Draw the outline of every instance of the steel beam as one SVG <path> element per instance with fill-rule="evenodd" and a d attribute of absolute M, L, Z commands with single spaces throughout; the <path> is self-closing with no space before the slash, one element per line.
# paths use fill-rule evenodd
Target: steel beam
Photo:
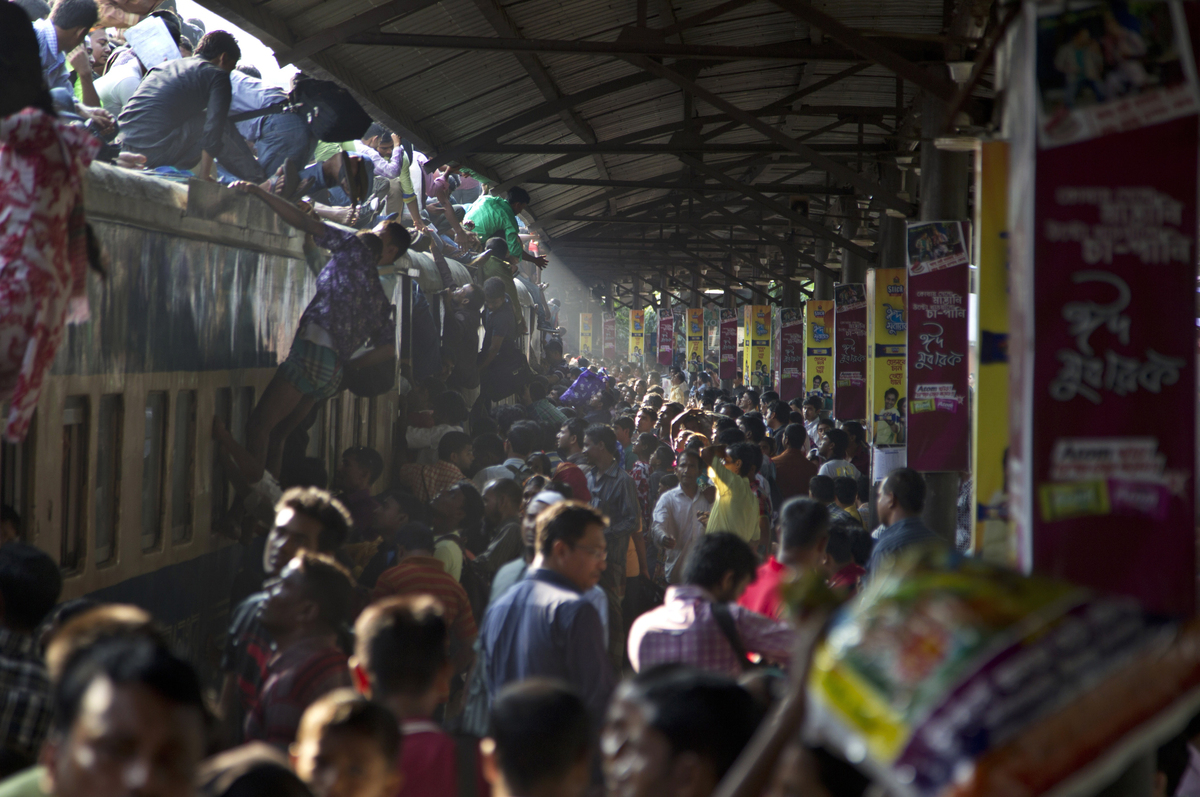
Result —
<path fill-rule="evenodd" d="M 701 152 L 715 154 L 741 154 L 745 153 L 776 154 L 796 152 L 795 148 L 768 142 L 719 143 L 615 144 L 601 141 L 591 145 L 552 142 L 543 144 L 482 143 L 470 149 L 473 154 L 536 155 L 566 153 L 584 156 L 592 153 L 649 155 L 656 154 L 676 154 L 682 152 Z M 823 153 L 840 154 L 857 154 L 861 152 L 889 152 L 895 149 L 885 144 L 826 144 L 807 147 L 819 159 Z"/>
<path fill-rule="evenodd" d="M 404 17 L 436 4 L 439 0 L 390 0 L 363 13 L 325 29 L 319 33 L 296 42 L 291 48 L 276 56 L 280 67 L 310 56 L 399 18 Z"/>
<path fill-rule="evenodd" d="M 721 185 L 686 182 L 674 182 L 658 180 L 644 180 L 640 181 L 611 179 L 604 180 L 567 178 L 542 178 L 525 181 L 528 184 L 612 188 L 618 187 L 648 190 L 663 190 L 709 192 L 728 192 L 728 188 Z M 853 195 L 854 189 L 816 184 L 809 185 L 793 183 L 789 184 L 773 183 L 774 184 L 757 186 L 765 192 L 770 193 L 813 195 Z"/>

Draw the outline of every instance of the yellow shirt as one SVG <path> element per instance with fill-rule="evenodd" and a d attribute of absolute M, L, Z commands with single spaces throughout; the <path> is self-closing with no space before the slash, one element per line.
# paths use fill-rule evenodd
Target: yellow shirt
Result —
<path fill-rule="evenodd" d="M 461 576 L 463 564 L 463 551 L 455 541 L 443 537 L 436 540 L 435 544 L 434 557 L 441 561 L 447 573 L 457 581 L 461 581 Z"/>
<path fill-rule="evenodd" d="M 682 383 L 677 385 L 672 385 L 668 400 L 671 402 L 676 402 L 686 406 L 688 398 L 688 387 L 686 383 Z"/>
<path fill-rule="evenodd" d="M 759 522 L 759 502 L 752 490 L 749 480 L 734 473 L 722 464 L 715 464 L 709 467 L 710 478 L 714 481 L 717 493 L 706 528 L 706 532 L 732 532 L 753 545 L 762 537 Z"/>

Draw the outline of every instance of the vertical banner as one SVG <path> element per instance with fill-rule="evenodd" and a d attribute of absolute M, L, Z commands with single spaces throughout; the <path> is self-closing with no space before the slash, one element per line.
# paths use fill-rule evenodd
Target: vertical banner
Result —
<path fill-rule="evenodd" d="M 1010 503 L 1021 566 L 1097 589 L 1135 596 L 1149 611 L 1185 616 L 1195 612 L 1196 578 L 1195 489 L 1196 461 L 1196 256 L 1198 133 L 1194 66 L 1180 4 L 1132 4 L 1114 17 L 1106 3 L 1054 17 L 1024 18 L 1023 45 L 1012 68 L 1022 94 L 1044 122 L 1035 138 L 1032 124 L 1013 143 L 1009 208 L 1011 231 L 1011 406 Z M 1055 76 L 1053 43 L 1069 26 L 1090 31 L 1102 22 L 1114 37 L 1136 38 L 1155 58 L 1118 54 L 1089 75 L 1102 89 L 1093 93 L 1086 81 Z M 1182 106 L 1190 115 L 1168 121 L 1139 113 L 1169 111 Z M 1082 131 L 1075 123 L 1076 109 L 1088 112 Z M 1065 116 L 1066 131 L 1052 130 L 1059 115 Z"/>
<path fill-rule="evenodd" d="M 636 362 L 641 362 L 643 357 L 644 333 L 644 309 L 630 310 L 629 316 L 630 320 L 629 341 L 629 360 Z"/>
<path fill-rule="evenodd" d="M 675 332 L 674 327 L 674 315 L 668 310 L 661 310 L 658 314 L 658 356 L 657 360 L 660 365 L 669 367 L 673 361 Z"/>
<path fill-rule="evenodd" d="M 909 307 L 909 342 L 907 372 L 908 467 L 927 472 L 965 471 L 969 469 L 968 452 L 970 438 L 968 336 L 969 256 L 961 222 L 955 221 L 909 222 L 907 229 Z"/>
<path fill-rule="evenodd" d="M 606 312 L 602 312 L 602 336 L 601 357 L 611 363 L 616 360 L 616 319 L 614 313 Z"/>
<path fill-rule="evenodd" d="M 580 313 L 579 334 L 580 356 L 592 356 L 592 339 L 593 317 L 593 313 Z"/>
<path fill-rule="evenodd" d="M 833 360 L 834 302 L 830 300 L 810 300 L 805 305 L 805 350 L 806 362 L 805 373 L 806 395 L 822 397 L 825 401 L 827 409 L 832 410 L 831 381 L 833 377 Z"/>
<path fill-rule="evenodd" d="M 906 312 L 906 270 L 901 268 L 867 270 L 867 316 L 868 336 L 867 359 L 868 429 L 873 447 L 882 448 L 904 445 L 905 440 L 905 420 L 902 411 L 906 403 L 906 360 L 905 356 L 907 335 Z"/>
<path fill-rule="evenodd" d="M 687 371 L 692 374 L 699 373 L 703 367 L 704 345 L 703 337 L 704 331 L 703 309 L 689 308 L 686 313 L 687 357 Z"/>
<path fill-rule="evenodd" d="M 978 237 L 978 280 L 979 308 L 978 359 L 979 367 L 975 394 L 973 462 L 977 511 L 973 549 L 989 560 L 1011 565 L 1015 563 L 1015 545 L 1010 544 L 1007 485 L 1005 470 L 1009 441 L 1007 425 L 993 421 L 1009 417 L 1008 316 L 1009 308 L 1007 210 L 1008 164 L 1008 142 L 982 142 L 976 156 L 976 233 Z"/>
<path fill-rule="evenodd" d="M 732 380 L 736 374 L 737 366 L 737 311 L 733 309 L 721 309 L 719 327 L 719 375 L 722 380 Z"/>
<path fill-rule="evenodd" d="M 767 387 L 770 383 L 771 351 L 771 328 L 772 314 L 770 305 L 748 305 L 744 308 L 746 323 L 746 336 L 744 349 L 743 375 L 746 384 L 759 388 Z"/>
<path fill-rule="evenodd" d="M 835 369 L 834 414 L 841 421 L 866 419 L 866 349 L 867 345 L 865 285 L 860 282 L 835 285 Z"/>
<path fill-rule="evenodd" d="M 786 402 L 804 395 L 803 367 L 804 363 L 804 325 L 803 308 L 782 308 L 780 312 L 779 337 L 779 369 L 780 375 L 779 392 L 781 399 Z"/>

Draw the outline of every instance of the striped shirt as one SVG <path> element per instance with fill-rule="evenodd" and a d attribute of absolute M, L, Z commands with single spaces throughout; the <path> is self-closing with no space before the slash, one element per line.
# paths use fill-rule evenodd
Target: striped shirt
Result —
<path fill-rule="evenodd" d="M 420 593 L 432 595 L 443 604 L 445 620 L 452 636 L 464 643 L 470 644 L 478 632 L 465 589 L 455 579 L 446 572 L 441 561 L 433 557 L 421 556 L 408 556 L 395 566 L 381 574 L 371 595 L 373 601 L 392 596 Z"/>
<path fill-rule="evenodd" d="M 440 460 L 431 465 L 406 464 L 400 468 L 399 478 L 401 485 L 408 489 L 422 502 L 429 502 L 445 489 L 466 478 L 457 466 L 450 462 Z"/>
<path fill-rule="evenodd" d="M 285 749 L 294 741 L 302 715 L 308 706 L 327 693 L 335 689 L 352 685 L 347 664 L 349 658 L 339 648 L 321 639 L 312 639 L 302 641 L 275 655 L 268 664 L 267 675 L 261 694 L 246 720 L 245 735 L 247 741 L 262 741 Z"/>

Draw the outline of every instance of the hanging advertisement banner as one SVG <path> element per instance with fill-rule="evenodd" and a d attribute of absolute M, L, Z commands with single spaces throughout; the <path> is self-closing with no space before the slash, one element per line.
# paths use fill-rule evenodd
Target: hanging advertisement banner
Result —
<path fill-rule="evenodd" d="M 968 360 L 968 325 L 969 261 L 961 221 L 909 222 L 907 229 L 909 307 L 909 340 L 907 376 L 908 467 L 929 472 L 962 471 L 969 469 L 970 416 L 968 402 L 969 365 Z"/>
<path fill-rule="evenodd" d="M 806 396 L 821 396 L 825 401 L 826 409 L 832 410 L 834 304 L 833 300 L 810 300 L 805 305 L 805 372 Z"/>
<path fill-rule="evenodd" d="M 629 339 L 629 360 L 636 362 L 640 362 L 643 357 L 644 333 L 644 319 L 645 311 L 644 310 L 630 310 L 629 315 L 630 320 Z"/>
<path fill-rule="evenodd" d="M 906 403 L 906 367 L 905 356 L 907 335 L 906 312 L 906 270 L 902 268 L 868 270 L 867 275 L 867 369 L 868 429 L 873 447 L 882 448 L 904 445 L 905 439 L 905 419 L 902 413 Z"/>
<path fill-rule="evenodd" d="M 592 343 L 593 313 L 580 313 L 579 332 L 579 355 L 590 357 L 592 354 Z"/>
<path fill-rule="evenodd" d="M 614 313 L 602 312 L 602 336 L 601 357 L 611 363 L 616 360 L 616 318 Z"/>
<path fill-rule="evenodd" d="M 703 338 L 704 330 L 703 309 L 689 308 L 686 313 L 687 357 L 687 372 L 694 374 L 703 369 L 704 344 Z"/>
<path fill-rule="evenodd" d="M 663 366 L 669 366 L 673 363 L 674 345 L 674 315 L 668 311 L 660 311 L 658 315 L 658 363 Z"/>
<path fill-rule="evenodd" d="M 721 309 L 719 325 L 719 375 L 722 380 L 731 380 L 735 377 L 737 369 L 737 340 L 738 334 L 737 311 L 733 309 Z"/>
<path fill-rule="evenodd" d="M 770 382 L 771 352 L 771 324 L 772 318 L 771 305 L 748 305 L 744 308 L 746 328 L 746 337 L 744 349 L 743 374 L 746 384 L 758 388 L 768 387 Z"/>
<path fill-rule="evenodd" d="M 834 415 L 841 421 L 866 419 L 866 349 L 867 345 L 865 285 L 860 282 L 835 285 L 835 368 Z"/>
<path fill-rule="evenodd" d="M 803 367 L 804 363 L 804 323 L 803 308 L 782 308 L 780 312 L 779 333 L 779 392 L 781 400 L 786 402 L 804 395 Z"/>

